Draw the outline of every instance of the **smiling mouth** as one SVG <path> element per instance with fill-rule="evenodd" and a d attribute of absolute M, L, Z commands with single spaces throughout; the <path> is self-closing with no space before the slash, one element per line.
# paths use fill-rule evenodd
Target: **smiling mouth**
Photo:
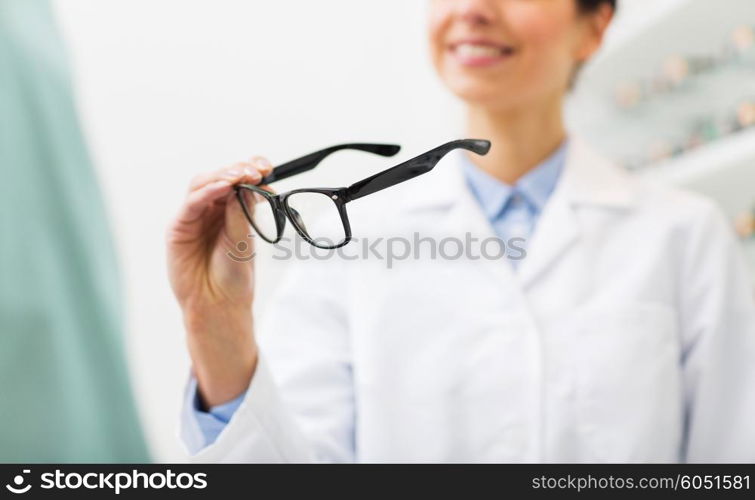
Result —
<path fill-rule="evenodd" d="M 487 42 L 461 42 L 450 45 L 449 50 L 461 64 L 468 66 L 488 66 L 499 63 L 515 55 L 516 51 L 512 46 L 495 44 Z"/>

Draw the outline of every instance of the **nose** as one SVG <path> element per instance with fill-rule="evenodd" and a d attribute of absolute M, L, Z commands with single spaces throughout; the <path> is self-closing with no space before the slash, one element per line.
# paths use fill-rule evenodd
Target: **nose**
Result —
<path fill-rule="evenodd" d="M 495 8 L 491 0 L 456 0 L 456 15 L 457 19 L 474 26 L 487 26 L 492 24 L 496 16 Z"/>

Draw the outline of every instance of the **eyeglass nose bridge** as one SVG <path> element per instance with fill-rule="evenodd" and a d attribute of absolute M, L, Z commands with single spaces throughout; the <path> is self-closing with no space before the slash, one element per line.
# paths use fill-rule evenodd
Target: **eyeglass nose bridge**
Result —
<path fill-rule="evenodd" d="M 286 212 L 282 202 L 279 195 L 272 195 L 271 200 L 273 204 L 275 218 L 277 230 L 277 237 L 274 244 L 280 242 L 283 237 L 284 232 L 286 223 Z"/>
<path fill-rule="evenodd" d="M 289 211 L 292 216 L 293 220 L 296 224 L 298 226 L 306 233 L 309 234 L 305 224 L 300 214 L 297 210 L 292 207 L 289 207 Z"/>

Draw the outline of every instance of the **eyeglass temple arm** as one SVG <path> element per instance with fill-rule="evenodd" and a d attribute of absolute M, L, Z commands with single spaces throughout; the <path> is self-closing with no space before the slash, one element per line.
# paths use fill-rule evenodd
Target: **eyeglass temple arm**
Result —
<path fill-rule="evenodd" d="M 351 201 L 387 188 L 431 171 L 444 156 L 455 149 L 465 149 L 480 155 L 488 154 L 491 144 L 488 140 L 466 139 L 452 141 L 431 150 L 405 162 L 357 182 L 346 189 L 346 200 Z"/>
<path fill-rule="evenodd" d="M 383 144 L 354 143 L 333 146 L 309 154 L 280 165 L 274 168 L 270 174 L 262 179 L 257 185 L 269 184 L 313 169 L 322 161 L 327 157 L 336 152 L 343 150 L 358 150 L 388 157 L 393 156 L 399 152 L 401 147 L 397 145 Z"/>

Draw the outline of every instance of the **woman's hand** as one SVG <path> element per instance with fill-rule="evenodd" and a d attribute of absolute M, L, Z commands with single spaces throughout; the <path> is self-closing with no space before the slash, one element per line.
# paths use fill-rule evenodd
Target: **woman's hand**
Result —
<path fill-rule="evenodd" d="M 200 175 L 193 180 L 183 206 L 167 231 L 167 254 L 169 278 L 175 295 L 182 310 L 186 329 L 188 346 L 201 397 L 205 406 L 212 406 L 232 400 L 246 390 L 253 375 L 257 360 L 257 349 L 253 334 L 252 306 L 254 287 L 253 254 L 254 250 L 251 229 L 234 194 L 233 185 L 241 182 L 256 184 L 273 169 L 265 158 L 255 157 L 249 162 L 236 164 L 212 173 Z"/>

